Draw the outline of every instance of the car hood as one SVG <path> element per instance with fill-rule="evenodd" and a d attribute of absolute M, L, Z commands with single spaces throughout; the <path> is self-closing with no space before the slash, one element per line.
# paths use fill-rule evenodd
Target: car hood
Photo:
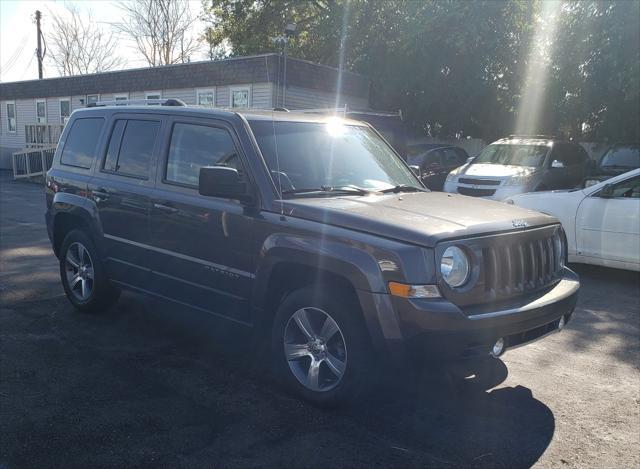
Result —
<path fill-rule="evenodd" d="M 500 177 L 501 178 L 516 176 L 528 176 L 535 172 L 537 168 L 524 166 L 491 164 L 475 164 L 471 163 L 463 166 L 452 172 L 453 175 L 460 176 Z"/>
<path fill-rule="evenodd" d="M 380 195 L 321 198 L 302 198 L 284 201 L 282 209 L 286 215 L 319 222 L 424 246 L 432 247 L 441 240 L 491 233 L 517 230 L 557 223 L 555 218 L 522 208 L 497 202 L 454 194 L 439 192 L 415 192 L 409 193 Z M 278 210 L 281 204 L 277 203 Z"/>

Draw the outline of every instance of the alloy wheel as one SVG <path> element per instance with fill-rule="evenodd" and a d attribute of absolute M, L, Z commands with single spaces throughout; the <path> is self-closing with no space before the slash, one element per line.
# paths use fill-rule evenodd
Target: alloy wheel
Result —
<path fill-rule="evenodd" d="M 286 324 L 284 336 L 284 354 L 291 371 L 299 382 L 308 389 L 317 392 L 329 391 L 339 384 L 345 373 L 347 361 L 346 343 L 343 334 L 335 320 L 322 309 L 311 307 L 298 309 L 291 317 Z"/>
<path fill-rule="evenodd" d="M 69 290 L 77 300 L 84 302 L 90 297 L 94 286 L 94 269 L 92 260 L 88 251 L 80 242 L 74 242 L 69 247 L 66 253 L 65 260 L 65 268 L 66 278 Z"/>

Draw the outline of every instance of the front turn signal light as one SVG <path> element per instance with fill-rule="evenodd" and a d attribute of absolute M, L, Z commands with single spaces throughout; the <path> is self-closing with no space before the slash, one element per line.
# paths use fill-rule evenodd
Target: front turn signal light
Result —
<path fill-rule="evenodd" d="M 389 291 L 391 295 L 406 298 L 440 298 L 441 295 L 436 285 L 413 285 L 396 282 L 389 282 L 388 285 Z"/>

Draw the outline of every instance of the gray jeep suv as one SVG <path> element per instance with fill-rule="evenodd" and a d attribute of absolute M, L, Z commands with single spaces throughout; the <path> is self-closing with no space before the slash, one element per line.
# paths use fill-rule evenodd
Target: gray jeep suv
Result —
<path fill-rule="evenodd" d="M 572 315 L 579 287 L 578 277 L 565 266 L 566 244 L 561 225 L 552 217 L 504 204 L 427 190 L 393 149 L 367 123 L 284 112 L 236 112 L 165 105 L 161 106 L 93 107 L 74 112 L 62 135 L 47 179 L 46 220 L 67 298 L 79 311 L 101 311 L 115 303 L 122 288 L 159 298 L 177 310 L 184 308 L 205 312 L 269 337 L 275 371 L 287 385 L 314 403 L 333 404 L 350 400 L 371 386 L 371 378 L 382 360 L 426 357 L 437 360 L 484 359 L 561 329 Z"/>

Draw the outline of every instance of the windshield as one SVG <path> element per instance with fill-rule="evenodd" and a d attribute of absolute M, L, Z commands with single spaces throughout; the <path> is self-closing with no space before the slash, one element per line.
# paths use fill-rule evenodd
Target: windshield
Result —
<path fill-rule="evenodd" d="M 618 166 L 632 168 L 640 167 L 640 144 L 631 144 L 633 145 L 615 146 L 613 147 L 606 152 L 602 159 L 601 165 L 602 167 L 613 166 Z"/>
<path fill-rule="evenodd" d="M 538 145 L 497 144 L 491 144 L 483 149 L 481 153 L 476 157 L 473 163 L 522 166 L 533 167 L 539 167 L 543 165 L 546 154 L 548 150 L 548 146 Z"/>
<path fill-rule="evenodd" d="M 374 191 L 387 189 L 398 186 L 410 186 L 422 188 L 416 178 L 389 146 L 367 127 L 343 125 L 338 122 L 318 123 L 251 121 L 249 122 L 268 167 L 277 186 L 279 178 L 283 191 L 302 189 L 355 187 Z"/>

